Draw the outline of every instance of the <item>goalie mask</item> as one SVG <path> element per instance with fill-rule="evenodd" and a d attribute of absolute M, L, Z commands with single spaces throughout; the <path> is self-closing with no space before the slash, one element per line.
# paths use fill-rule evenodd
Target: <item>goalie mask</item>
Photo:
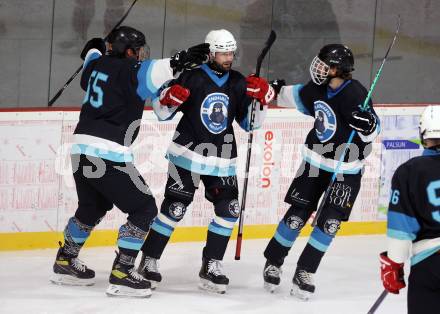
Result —
<path fill-rule="evenodd" d="M 436 139 L 440 140 L 440 105 L 434 106 L 430 106 L 426 107 L 420 118 L 419 130 L 420 132 L 420 138 L 423 146 L 425 147 L 425 139 Z"/>
<path fill-rule="evenodd" d="M 315 84 L 320 85 L 327 82 L 332 77 L 329 77 L 329 72 L 331 67 L 336 67 L 337 71 L 337 77 L 343 74 L 347 74 L 354 71 L 354 59 L 352 51 L 347 47 L 341 44 L 330 44 L 323 47 L 320 51 L 318 55 L 313 59 L 309 69 L 312 80 Z"/>

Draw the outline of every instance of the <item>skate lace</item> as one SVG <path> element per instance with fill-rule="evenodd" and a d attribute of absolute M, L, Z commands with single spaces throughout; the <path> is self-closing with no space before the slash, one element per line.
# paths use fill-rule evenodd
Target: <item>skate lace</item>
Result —
<path fill-rule="evenodd" d="M 85 263 L 80 260 L 81 259 L 76 258 L 72 258 L 71 260 L 72 264 L 73 267 L 77 270 L 81 272 L 85 272 L 86 271 L 86 267 Z"/>
<path fill-rule="evenodd" d="M 212 259 L 208 261 L 208 273 L 211 273 L 215 275 L 215 276 L 219 276 L 223 275 L 223 267 L 221 261 Z"/>
<path fill-rule="evenodd" d="M 135 267 L 132 268 L 128 270 L 128 271 L 131 277 L 134 279 L 140 281 L 145 279 L 135 270 Z"/>
<path fill-rule="evenodd" d="M 281 268 L 277 267 L 273 265 L 268 265 L 270 266 L 266 267 L 265 272 L 268 276 L 273 277 L 281 277 L 279 276 L 283 273 L 282 272 Z"/>
<path fill-rule="evenodd" d="M 150 257 L 146 257 L 145 260 L 143 270 L 148 270 L 146 271 L 154 272 L 158 273 L 159 272 L 158 267 L 159 269 L 159 265 L 158 260 Z"/>
<path fill-rule="evenodd" d="M 302 282 L 307 284 L 309 285 L 313 285 L 313 277 L 312 273 L 307 272 L 307 271 L 302 270 L 298 272 L 298 276 Z"/>

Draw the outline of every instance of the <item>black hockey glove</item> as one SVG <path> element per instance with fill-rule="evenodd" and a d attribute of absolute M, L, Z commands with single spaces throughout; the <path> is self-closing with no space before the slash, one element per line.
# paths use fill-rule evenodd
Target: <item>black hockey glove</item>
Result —
<path fill-rule="evenodd" d="M 285 80 L 281 79 L 276 79 L 269 82 L 269 83 L 273 88 L 275 92 L 276 96 L 277 97 L 280 92 L 281 88 L 286 85 L 286 84 Z"/>
<path fill-rule="evenodd" d="M 93 38 L 88 41 L 84 47 L 80 55 L 81 59 L 84 60 L 86 55 L 90 49 L 96 49 L 100 51 L 103 56 L 106 52 L 106 46 L 104 40 L 101 38 Z"/>
<path fill-rule="evenodd" d="M 367 136 L 374 132 L 375 129 L 377 124 L 377 117 L 372 113 L 368 111 L 354 111 L 353 113 L 352 111 L 352 116 L 349 122 L 349 125 L 354 129 L 358 131 L 362 134 L 366 136 Z"/>
<path fill-rule="evenodd" d="M 190 70 L 200 65 L 204 62 L 208 60 L 208 58 L 210 51 L 208 42 L 191 47 L 187 50 L 183 50 L 178 52 L 171 57 L 170 64 L 171 68 L 176 72 L 180 72 L 184 70 Z"/>

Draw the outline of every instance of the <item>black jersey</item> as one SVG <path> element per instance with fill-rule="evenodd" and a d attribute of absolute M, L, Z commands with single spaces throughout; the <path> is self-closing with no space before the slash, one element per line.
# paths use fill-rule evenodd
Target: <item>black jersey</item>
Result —
<path fill-rule="evenodd" d="M 388 212 L 387 235 L 390 239 L 389 252 L 389 257 L 396 262 L 404 262 L 407 256 L 408 250 L 412 243 L 412 255 L 411 263 L 415 264 L 436 252 L 440 249 L 440 151 L 425 150 L 423 155 L 418 157 L 413 158 L 398 167 L 392 178 L 391 195 Z"/>
<path fill-rule="evenodd" d="M 310 81 L 305 85 L 296 85 L 283 87 L 278 98 L 279 105 L 293 106 L 303 113 L 315 118 L 314 126 L 307 135 L 303 152 L 304 159 L 316 167 L 333 172 L 353 129 L 348 125 L 354 111 L 359 111 L 367 96 L 368 92 L 359 81 L 352 79 L 344 82 L 337 90 L 333 90 L 327 85 L 318 85 Z M 362 161 L 371 150 L 365 147 L 378 135 L 380 129 L 379 125 L 370 136 L 365 136 L 360 133 L 356 132 L 349 150 L 339 170 L 343 173 L 357 173 L 361 170 L 363 165 Z M 369 105 L 371 112 L 375 113 L 370 99 Z"/>
<path fill-rule="evenodd" d="M 244 130 L 249 130 L 249 116 L 251 100 L 246 94 L 246 80 L 238 71 L 231 70 L 220 76 L 210 69 L 208 65 L 204 64 L 200 68 L 182 73 L 172 84 L 179 84 L 190 90 L 190 97 L 177 110 L 184 114 L 179 122 L 172 142 L 167 152 L 167 158 L 174 164 L 180 167 L 200 174 L 216 176 L 224 176 L 235 175 L 236 161 L 237 154 L 236 141 L 232 125 L 235 119 Z M 156 104 L 155 110 L 161 120 L 171 117 L 174 113 L 173 108 L 169 110 L 163 106 Z M 266 108 L 262 111 L 257 110 L 254 128 L 259 128 Z M 161 110 L 166 112 L 161 114 Z"/>
<path fill-rule="evenodd" d="M 92 48 L 86 56 L 80 85 L 85 92 L 79 120 L 74 132 L 75 136 L 72 153 L 81 153 L 119 162 L 127 162 L 132 161 L 132 154 L 129 147 L 137 137 L 146 99 L 152 100 L 158 96 L 158 90 L 164 82 L 173 79 L 172 70 L 169 65 L 169 59 L 157 60 L 148 60 L 141 62 L 127 58 L 119 58 L 108 56 L 102 56 L 98 50 Z"/>

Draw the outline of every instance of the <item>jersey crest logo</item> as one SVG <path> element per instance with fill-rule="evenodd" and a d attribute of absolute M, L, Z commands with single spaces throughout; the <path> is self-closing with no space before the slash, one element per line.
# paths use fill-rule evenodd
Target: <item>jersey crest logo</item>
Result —
<path fill-rule="evenodd" d="M 314 126 L 316 134 L 321 143 L 327 142 L 333 137 L 336 132 L 337 125 L 336 116 L 332 108 L 326 103 L 322 101 L 316 101 L 314 104 L 315 117 L 315 121 Z"/>
<path fill-rule="evenodd" d="M 222 93 L 213 93 L 206 96 L 202 103 L 201 110 L 201 119 L 204 125 L 210 132 L 214 134 L 218 134 L 222 132 L 226 129 L 228 121 L 228 114 L 229 98 L 226 94 Z"/>

